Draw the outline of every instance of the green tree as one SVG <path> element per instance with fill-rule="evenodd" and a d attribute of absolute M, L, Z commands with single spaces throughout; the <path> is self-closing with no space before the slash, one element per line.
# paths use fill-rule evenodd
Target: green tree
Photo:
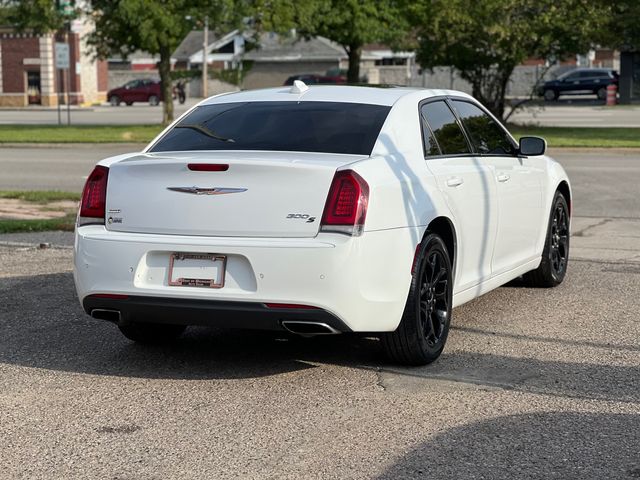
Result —
<path fill-rule="evenodd" d="M 203 20 L 206 14 L 209 18 L 209 23 L 218 29 L 229 28 L 241 19 L 246 1 L 222 0 L 89 0 L 88 5 L 88 13 L 93 18 L 96 28 L 89 38 L 89 43 L 96 51 L 99 58 L 105 58 L 114 53 L 125 56 L 136 50 L 141 50 L 160 56 L 158 68 L 162 86 L 163 101 L 163 125 L 173 121 L 174 113 L 172 98 L 171 67 L 170 61 L 171 55 L 190 30 L 194 28 L 194 20 Z"/>
<path fill-rule="evenodd" d="M 598 39 L 605 45 L 623 50 L 640 50 L 640 2 L 637 0 L 618 0 L 612 3 L 602 0 L 601 12 L 606 12 L 607 22 L 605 28 L 601 29 Z"/>
<path fill-rule="evenodd" d="M 590 0 L 467 0 L 407 0 L 405 12 L 415 31 L 417 48 L 417 59 L 423 68 L 431 68 L 437 66 L 452 66 L 460 72 L 461 77 L 471 83 L 473 95 L 499 118 L 503 118 L 505 111 L 505 94 L 509 80 L 516 66 L 529 58 L 558 59 L 587 51 L 592 45 L 603 17 L 596 1 Z"/>
<path fill-rule="evenodd" d="M 76 13 L 75 2 L 68 1 L 62 5 L 58 2 L 51 0 L 0 0 L 0 24 L 12 26 L 20 31 L 30 30 L 39 33 L 46 33 L 64 28 L 66 22 L 72 18 Z"/>
<path fill-rule="evenodd" d="M 341 45 L 348 57 L 348 67 L 347 80 L 350 84 L 359 82 L 360 74 L 360 63 L 363 46 L 368 43 L 383 42 L 395 46 L 400 44 L 407 31 L 408 26 L 401 12 L 398 1 L 392 0 L 264 0 L 255 2 L 255 14 L 260 27 L 280 32 L 295 28 L 297 32 L 305 37 L 323 36 Z"/>

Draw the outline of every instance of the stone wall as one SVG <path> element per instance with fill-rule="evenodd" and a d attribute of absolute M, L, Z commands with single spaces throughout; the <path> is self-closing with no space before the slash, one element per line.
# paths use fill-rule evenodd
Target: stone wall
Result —
<path fill-rule="evenodd" d="M 279 62 L 274 61 L 272 62 L 254 62 L 251 69 L 247 74 L 242 85 L 242 89 L 253 89 L 280 86 L 284 84 L 288 77 L 298 74 L 312 74 L 325 75 L 327 70 L 338 66 L 337 61 L 311 61 Z"/>
<path fill-rule="evenodd" d="M 217 95 L 223 93 L 232 92 L 240 90 L 238 86 L 215 79 L 209 79 L 207 87 L 208 87 L 208 96 Z M 202 94 L 202 78 L 194 78 L 187 84 L 186 89 L 187 97 L 192 97 L 199 98 Z"/>

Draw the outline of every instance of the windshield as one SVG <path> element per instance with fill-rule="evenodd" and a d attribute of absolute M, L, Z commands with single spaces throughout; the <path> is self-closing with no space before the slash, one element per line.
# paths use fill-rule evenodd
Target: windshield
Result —
<path fill-rule="evenodd" d="M 246 102 L 205 105 L 197 108 L 183 119 L 154 145 L 150 152 L 197 150 L 255 150 L 317 152 L 370 155 L 381 128 L 390 110 L 390 106 L 334 102 L 306 102 L 285 101 L 281 102 Z"/>

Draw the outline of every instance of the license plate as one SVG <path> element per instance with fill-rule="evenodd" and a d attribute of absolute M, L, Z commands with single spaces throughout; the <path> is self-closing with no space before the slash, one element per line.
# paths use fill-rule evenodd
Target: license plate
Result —
<path fill-rule="evenodd" d="M 170 286 L 182 286 L 212 288 L 221 288 L 224 286 L 226 262 L 226 256 L 214 254 L 173 253 L 170 257 L 168 277 Z"/>

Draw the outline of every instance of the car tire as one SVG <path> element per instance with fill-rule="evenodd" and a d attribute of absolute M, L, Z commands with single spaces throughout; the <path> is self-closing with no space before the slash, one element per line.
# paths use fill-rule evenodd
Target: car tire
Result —
<path fill-rule="evenodd" d="M 446 343 L 451 319 L 453 278 L 451 262 L 444 242 L 438 235 L 429 233 L 421 243 L 415 262 L 409 294 L 401 321 L 396 331 L 382 334 L 381 339 L 386 354 L 391 361 L 405 365 L 424 365 L 432 362 L 439 357 Z"/>
<path fill-rule="evenodd" d="M 569 257 L 569 246 L 570 242 L 569 227 L 569 209 L 565 198 L 560 192 L 556 192 L 552 205 L 541 263 L 537 269 L 527 273 L 523 277 L 526 284 L 533 287 L 546 288 L 554 287 L 562 283 L 566 274 Z"/>
<path fill-rule="evenodd" d="M 604 87 L 602 87 L 595 92 L 599 100 L 606 100 L 607 96 L 607 89 Z"/>
<path fill-rule="evenodd" d="M 134 102 L 130 101 L 127 101 L 129 102 L 126 102 L 127 107 L 128 106 L 132 106 Z"/>
<path fill-rule="evenodd" d="M 150 106 L 155 106 L 159 105 L 159 97 L 155 95 L 151 95 L 148 100 Z"/>
<path fill-rule="evenodd" d="M 546 89 L 544 92 L 544 96 L 545 100 L 549 101 L 553 101 L 557 100 L 559 96 L 558 92 L 552 89 Z"/>
<path fill-rule="evenodd" d="M 112 95 L 109 99 L 109 104 L 110 102 L 111 106 L 119 106 L 121 102 L 121 101 L 120 97 L 116 95 Z"/>
<path fill-rule="evenodd" d="M 159 344 L 168 343 L 178 338 L 185 330 L 187 326 L 181 325 L 150 323 L 142 323 L 134 322 L 118 326 L 122 334 L 127 338 L 137 343 L 146 344 Z"/>

